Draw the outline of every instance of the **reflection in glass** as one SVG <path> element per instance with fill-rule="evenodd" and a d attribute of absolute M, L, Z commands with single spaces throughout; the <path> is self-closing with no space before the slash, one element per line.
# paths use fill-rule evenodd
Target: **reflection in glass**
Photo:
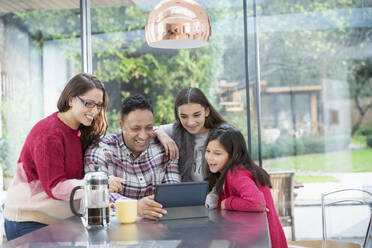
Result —
<path fill-rule="evenodd" d="M 184 48 L 197 48 L 208 45 L 211 31 L 210 22 L 208 15 L 204 9 L 196 2 L 192 0 L 182 1 L 184 0 L 166 0 L 168 1 L 163 1 L 156 5 L 147 18 L 145 30 L 146 32 L 146 40 L 149 46 L 161 48 L 171 48 L 175 49 Z"/>

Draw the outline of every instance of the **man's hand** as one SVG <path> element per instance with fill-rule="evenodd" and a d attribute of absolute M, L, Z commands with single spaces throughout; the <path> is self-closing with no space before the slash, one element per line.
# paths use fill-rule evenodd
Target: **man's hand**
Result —
<path fill-rule="evenodd" d="M 140 217 L 151 219 L 155 220 L 155 219 L 163 217 L 163 215 L 167 213 L 166 210 L 162 209 L 162 205 L 158 203 L 154 200 L 154 195 L 153 195 L 142 198 L 138 202 L 138 213 Z"/>
<path fill-rule="evenodd" d="M 122 192 L 122 187 L 123 189 L 122 183 L 123 183 L 127 182 L 123 179 L 118 177 L 110 177 L 108 181 L 109 185 L 109 192 L 111 193 L 115 192 L 120 193 Z"/>

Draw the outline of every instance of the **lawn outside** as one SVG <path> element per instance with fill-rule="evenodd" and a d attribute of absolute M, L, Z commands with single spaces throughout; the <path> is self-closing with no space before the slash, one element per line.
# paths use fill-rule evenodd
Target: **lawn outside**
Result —
<path fill-rule="evenodd" d="M 339 180 L 331 174 L 333 173 L 343 173 L 366 172 L 372 172 L 372 148 L 366 149 L 354 150 L 349 150 L 320 154 L 310 154 L 267 160 L 264 161 L 264 168 L 269 171 L 275 171 L 292 170 L 296 172 L 296 180 L 297 180 L 303 183 L 324 182 L 336 182 Z"/>
<path fill-rule="evenodd" d="M 337 178 L 333 176 L 327 175 L 319 175 L 303 174 L 301 173 L 297 174 L 296 172 L 295 176 L 295 180 L 296 180 L 302 183 L 314 183 L 333 182 L 338 182 L 341 181 Z"/>
<path fill-rule="evenodd" d="M 356 145 L 361 145 L 366 146 L 366 136 L 362 135 L 361 135 L 355 134 L 357 135 L 353 135 L 351 140 L 351 144 Z"/>

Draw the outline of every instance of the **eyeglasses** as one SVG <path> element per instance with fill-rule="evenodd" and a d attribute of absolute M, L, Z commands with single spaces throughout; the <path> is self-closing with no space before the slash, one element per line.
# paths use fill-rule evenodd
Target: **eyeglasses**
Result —
<path fill-rule="evenodd" d="M 95 106 L 99 112 L 103 107 L 103 104 L 97 104 L 93 102 L 90 102 L 86 101 L 80 97 L 78 96 L 76 96 L 81 102 L 84 106 L 90 109 L 93 109 Z"/>

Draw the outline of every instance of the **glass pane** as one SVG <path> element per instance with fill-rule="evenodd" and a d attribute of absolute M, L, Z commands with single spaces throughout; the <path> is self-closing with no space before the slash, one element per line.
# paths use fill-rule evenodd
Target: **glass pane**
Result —
<path fill-rule="evenodd" d="M 1 106 L 0 161 L 4 170 L 4 176 L 12 176 L 21 149 L 27 135 L 33 125 L 42 118 L 57 110 L 56 104 L 60 93 L 68 79 L 75 74 L 81 71 L 80 60 L 81 56 L 80 47 L 80 36 L 79 1 L 57 2 L 53 1 L 43 4 L 35 2 L 16 2 L 8 0 L 0 2 L 0 60 L 1 82 Z"/>
<path fill-rule="evenodd" d="M 118 129 L 117 119 L 122 99 L 134 92 L 141 93 L 148 97 L 153 105 L 155 116 L 155 124 L 169 123 L 174 121 L 173 104 L 175 96 L 180 90 L 189 86 L 201 88 L 219 112 L 246 134 L 246 111 L 244 59 L 244 45 L 242 3 L 238 1 L 199 1 L 210 17 L 212 28 L 212 37 L 208 46 L 197 49 L 187 49 L 175 50 L 152 48 L 148 46 L 145 40 L 145 26 L 146 20 L 151 10 L 159 1 L 140 1 L 126 2 L 119 6 L 98 6 L 99 1 L 92 0 L 92 23 L 93 70 L 96 75 L 106 83 L 110 98 L 108 117 L 110 121 L 108 133 Z"/>
<path fill-rule="evenodd" d="M 320 194 L 343 188 L 355 188 L 372 190 L 370 179 L 372 155 L 371 145 L 367 144 L 368 137 L 372 131 L 372 56 L 371 52 L 372 42 L 372 2 L 364 1 L 276 1 L 257 1 L 259 38 L 262 103 L 262 142 L 264 166 L 268 171 L 295 171 L 295 185 L 303 188 L 297 189 L 295 205 L 296 239 L 321 239 L 321 227 Z M 366 230 L 362 225 L 355 225 L 353 235 L 359 244 Z M 344 226 L 337 235 L 342 239 L 351 239 L 351 234 Z M 347 211 L 354 212 L 354 208 L 350 205 Z"/>

